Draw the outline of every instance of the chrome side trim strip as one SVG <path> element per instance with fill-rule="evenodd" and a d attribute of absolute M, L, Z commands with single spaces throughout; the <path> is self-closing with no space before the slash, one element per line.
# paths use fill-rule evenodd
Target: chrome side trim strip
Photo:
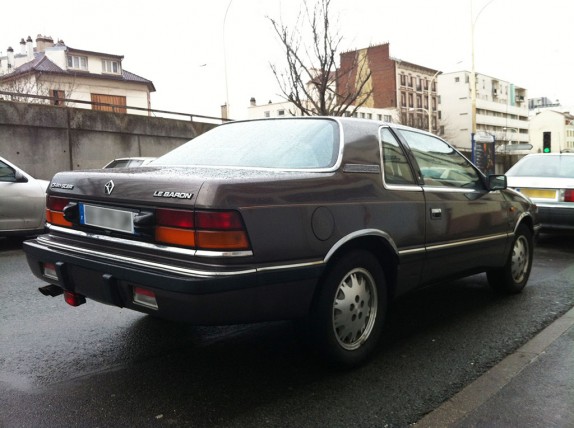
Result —
<path fill-rule="evenodd" d="M 493 235 L 480 238 L 459 241 L 450 243 L 435 245 L 428 246 L 426 247 L 428 251 L 440 250 L 449 248 L 458 247 L 462 247 L 468 245 L 491 241 L 501 239 L 506 239 L 508 236 L 508 234 L 496 234 L 498 235 Z"/>
<path fill-rule="evenodd" d="M 48 223 L 46 224 L 47 228 L 58 232 L 106 242 L 116 242 L 125 245 L 152 250 L 184 255 L 202 257 L 240 257 L 251 256 L 253 255 L 252 251 L 228 251 L 224 252 L 218 251 L 212 251 L 189 249 L 182 248 L 165 245 L 135 241 L 123 238 L 111 237 L 104 235 L 85 232 L 53 225 Z"/>
<path fill-rule="evenodd" d="M 424 253 L 426 252 L 426 248 L 422 247 L 418 248 L 404 250 L 400 250 L 399 253 L 400 256 L 416 254 L 420 253 Z"/>

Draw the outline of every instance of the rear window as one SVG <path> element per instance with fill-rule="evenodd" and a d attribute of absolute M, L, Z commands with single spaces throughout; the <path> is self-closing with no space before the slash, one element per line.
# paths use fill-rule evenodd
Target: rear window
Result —
<path fill-rule="evenodd" d="M 246 167 L 259 168 L 302 169 L 330 168 L 336 164 L 339 151 L 339 128 L 336 121 L 325 119 L 292 119 L 280 120 L 268 119 L 224 124 L 190 141 L 156 160 L 153 165 L 195 166 Z"/>
<path fill-rule="evenodd" d="M 526 156 L 511 168 L 506 174 L 507 176 L 530 177 L 544 177 L 567 178 L 574 178 L 574 156 L 541 155 L 543 156 Z"/>

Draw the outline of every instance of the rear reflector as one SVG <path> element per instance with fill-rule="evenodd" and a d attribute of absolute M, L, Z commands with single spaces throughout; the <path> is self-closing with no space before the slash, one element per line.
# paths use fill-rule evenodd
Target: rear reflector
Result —
<path fill-rule="evenodd" d="M 76 307 L 87 302 L 84 296 L 68 291 L 64 291 L 64 296 L 65 302 L 72 306 Z"/>
<path fill-rule="evenodd" d="M 133 302 L 136 304 L 153 309 L 157 310 L 158 306 L 155 294 L 153 291 L 140 287 L 133 287 Z"/>
<path fill-rule="evenodd" d="M 43 275 L 44 276 L 50 279 L 58 281 L 58 276 L 57 276 L 55 264 L 51 263 L 43 263 L 42 267 Z"/>

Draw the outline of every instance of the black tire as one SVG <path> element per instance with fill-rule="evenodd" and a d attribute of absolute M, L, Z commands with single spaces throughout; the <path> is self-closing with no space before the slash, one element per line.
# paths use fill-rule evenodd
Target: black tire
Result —
<path fill-rule="evenodd" d="M 529 228 L 522 223 L 516 231 L 511 250 L 506 263 L 501 269 L 494 269 L 487 272 L 487 277 L 490 285 L 495 291 L 506 294 L 516 294 L 521 292 L 525 286 L 528 280 L 531 271 L 533 254 L 533 237 Z"/>
<path fill-rule="evenodd" d="M 352 250 L 333 261 L 321 283 L 308 322 L 308 342 L 331 367 L 345 369 L 355 367 L 365 362 L 373 353 L 381 334 L 387 307 L 387 293 L 384 272 L 379 262 L 370 252 L 362 250 Z"/>

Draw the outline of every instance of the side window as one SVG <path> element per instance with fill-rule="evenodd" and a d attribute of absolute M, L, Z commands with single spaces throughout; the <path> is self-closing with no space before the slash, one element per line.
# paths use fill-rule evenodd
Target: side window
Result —
<path fill-rule="evenodd" d="M 15 180 L 15 172 L 11 167 L 4 163 L 4 162 L 0 161 L 0 181 L 7 182 L 14 182 Z"/>
<path fill-rule="evenodd" d="M 435 137 L 411 131 L 401 130 L 401 134 L 406 140 L 419 166 L 425 185 L 434 186 L 480 189 L 485 189 L 477 171 L 468 160 L 457 152 L 445 142 Z"/>
<path fill-rule="evenodd" d="M 401 185 L 415 184 L 415 180 L 414 178 L 406 157 L 402 149 L 388 128 L 381 128 L 380 134 L 380 138 L 382 146 L 383 167 L 385 183 Z"/>

